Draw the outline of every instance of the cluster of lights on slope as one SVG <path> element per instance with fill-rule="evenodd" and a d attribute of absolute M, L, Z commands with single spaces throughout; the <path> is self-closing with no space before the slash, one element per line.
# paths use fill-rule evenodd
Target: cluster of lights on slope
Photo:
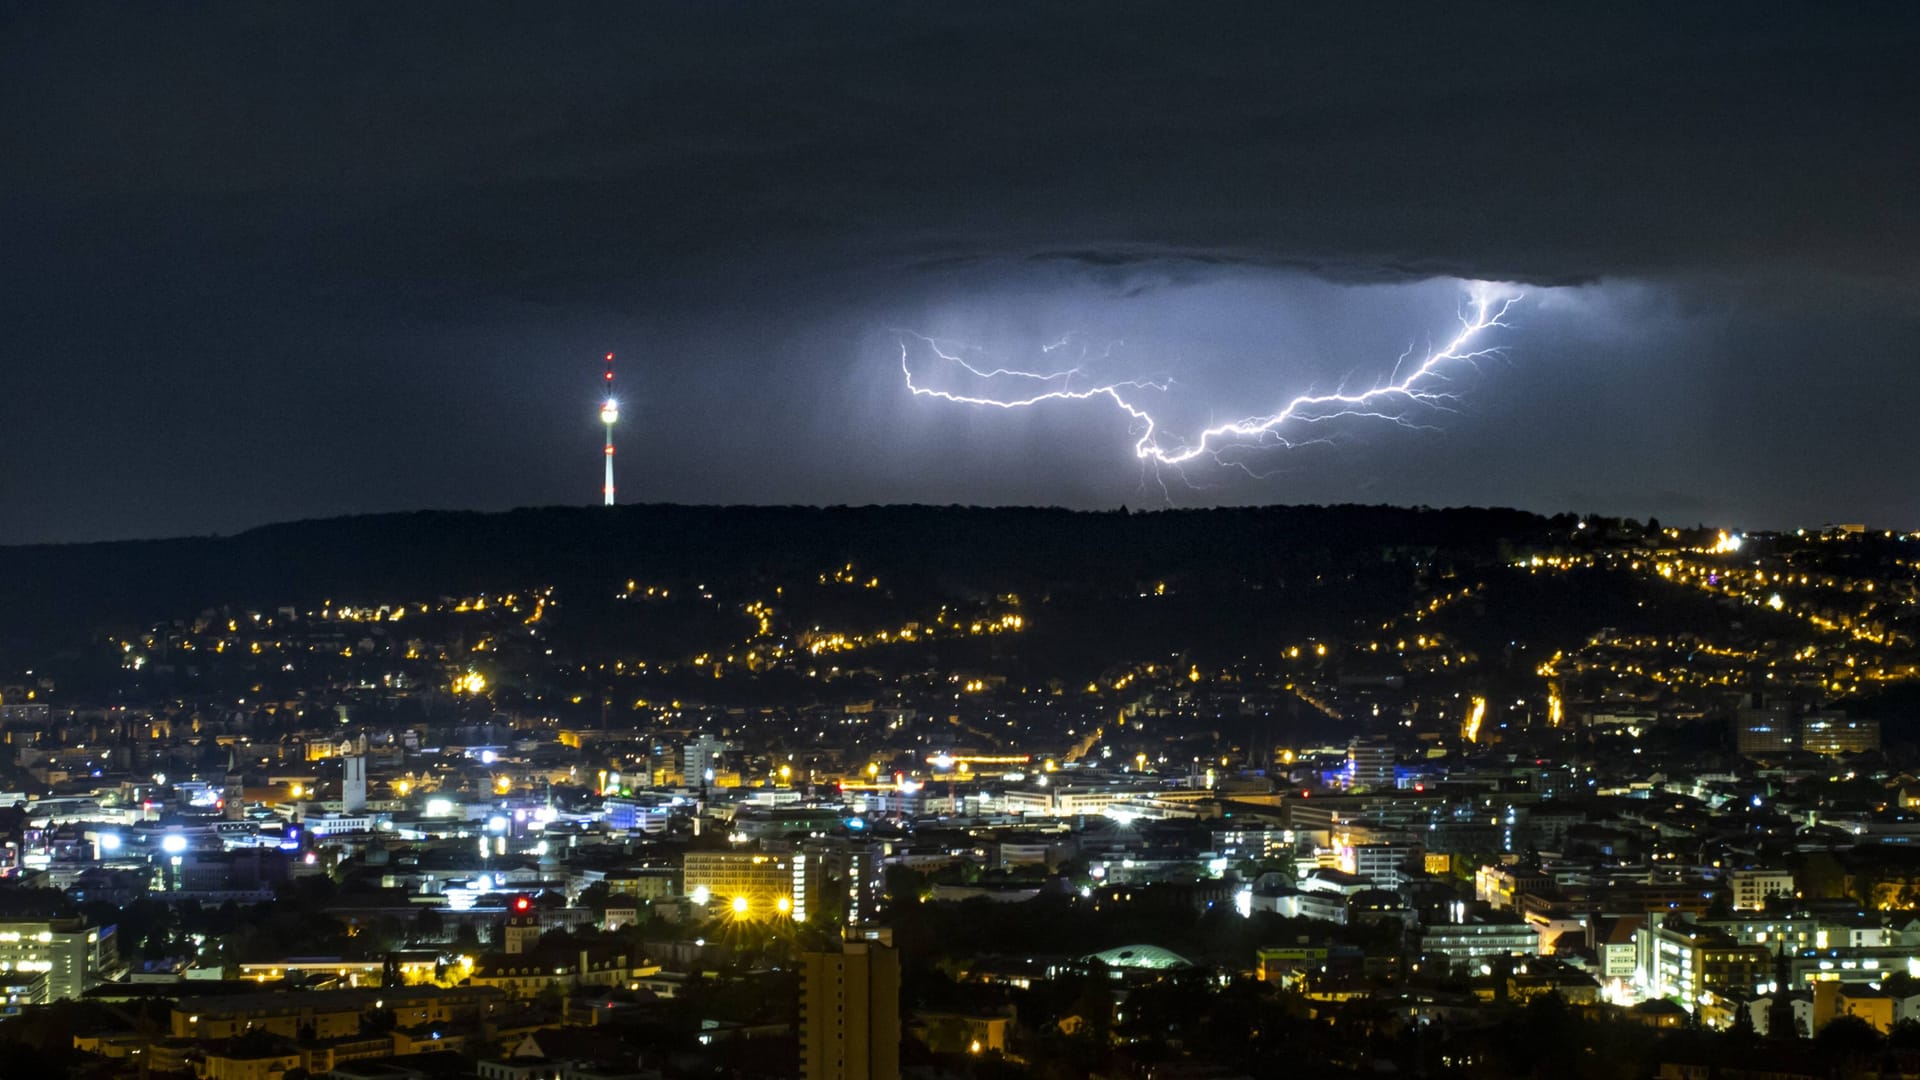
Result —
<path fill-rule="evenodd" d="M 912 622 L 893 629 L 880 629 L 864 633 L 815 629 L 800 635 L 801 647 L 811 655 L 832 654 L 882 646 L 919 643 L 939 639 L 992 636 L 1020 632 L 1026 628 L 1025 616 L 1011 612 L 963 621 L 951 618 L 944 611 L 929 623 Z"/>
<path fill-rule="evenodd" d="M 316 608 L 296 614 L 249 612 L 239 616 L 203 617 L 191 624 L 157 625 L 135 640 L 120 640 L 121 666 L 130 671 L 143 671 L 149 664 L 175 655 L 204 654 L 221 658 L 226 677 L 238 672 L 282 676 L 301 670 L 345 690 L 433 683 L 450 678 L 456 693 L 469 693 L 468 670 L 455 653 L 491 653 L 501 648 L 506 621 L 518 619 L 521 634 L 538 634 L 531 628 L 545 618 L 553 596 L 552 587 L 538 587 L 521 592 L 442 598 L 438 600 L 358 604 L 324 601 Z M 427 619 L 452 616 L 488 619 L 488 629 L 472 639 L 465 632 L 436 640 L 436 624 Z M 352 668 L 326 665 L 329 659 L 396 664 L 383 672 L 370 672 L 358 663 Z M 263 681 L 247 687 L 250 694 L 269 693 Z M 406 638 L 387 628 L 406 619 Z M 404 663 L 428 665 L 410 670 L 397 665 Z"/>
<path fill-rule="evenodd" d="M 943 605 L 931 618 L 858 631 L 819 625 L 796 633 L 781 629 L 778 610 L 771 601 L 756 598 L 738 608 L 753 622 L 750 634 L 726 649 L 704 651 L 683 659 L 621 660 L 598 664 L 598 671 L 620 674 L 670 673 L 684 664 L 718 679 L 737 668 L 756 673 L 799 660 L 857 652 L 863 650 L 969 637 L 987 637 L 1024 631 L 1028 625 L 1017 594 L 999 594 L 987 611 L 968 614 Z M 817 585 L 878 590 L 880 581 L 849 562 L 815 576 Z M 662 601 L 675 594 L 670 587 L 629 580 L 615 598 L 632 601 Z M 725 609 L 706 585 L 695 586 L 697 597 Z M 795 668 L 810 677 L 821 674 L 817 668 Z M 774 589 L 776 598 L 787 594 L 785 585 Z M 967 692 L 983 692 L 984 683 Z"/>
<path fill-rule="evenodd" d="M 1814 685 L 1830 693 L 1854 693 L 1864 682 L 1891 682 L 1920 677 L 1920 666 L 1897 652 L 1911 641 L 1875 615 L 1888 607 L 1911 605 L 1912 598 L 1892 595 L 1876 581 L 1768 567 L 1758 560 L 1746 565 L 1730 560 L 1746 546 L 1744 537 L 1723 531 L 1700 547 L 1653 552 L 1601 552 L 1576 555 L 1534 555 L 1513 565 L 1534 574 L 1590 569 L 1624 570 L 1651 581 L 1693 589 L 1723 600 L 1763 608 L 1792 617 L 1818 633 L 1844 639 L 1843 647 L 1826 655 L 1813 645 L 1774 655 L 1690 639 L 1628 638 L 1589 642 L 1586 656 L 1571 658 L 1559 655 L 1539 668 L 1543 678 L 1590 672 L 1645 678 L 1661 685 L 1706 688 L 1739 686 L 1755 675 Z M 1848 596 L 1851 613 L 1820 603 L 1824 596 Z M 1703 674 L 1701 658 L 1723 662 L 1721 668 Z M 1662 651 L 1674 657 L 1666 665 L 1648 662 Z"/>

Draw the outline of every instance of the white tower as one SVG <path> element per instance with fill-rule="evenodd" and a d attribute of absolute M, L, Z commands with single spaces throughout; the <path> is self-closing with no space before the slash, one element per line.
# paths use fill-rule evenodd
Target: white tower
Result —
<path fill-rule="evenodd" d="M 600 411 L 600 419 L 605 427 L 604 468 L 604 483 L 603 487 L 604 505 L 612 507 L 615 503 L 614 457 L 614 426 L 620 417 L 617 403 L 613 395 L 613 368 L 614 354 L 610 352 L 605 355 L 605 373 L 604 378 L 606 397 Z"/>

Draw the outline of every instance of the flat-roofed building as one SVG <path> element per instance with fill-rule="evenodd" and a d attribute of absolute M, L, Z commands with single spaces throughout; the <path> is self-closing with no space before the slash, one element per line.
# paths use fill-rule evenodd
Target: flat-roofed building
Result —
<path fill-rule="evenodd" d="M 1881 733 L 1878 718 L 1851 718 L 1840 712 L 1820 712 L 1810 714 L 1801 720 L 1801 748 L 1809 752 L 1830 755 L 1865 753 L 1879 750 L 1881 746 Z"/>
<path fill-rule="evenodd" d="M 883 932 L 843 943 L 838 951 L 803 953 L 800 1014 L 801 1074 L 804 1080 L 898 1080 L 900 1073 L 900 960 L 887 934 Z"/>
<path fill-rule="evenodd" d="M 1757 911 L 1762 909 L 1770 897 L 1794 897 L 1796 890 L 1793 874 L 1787 870 L 1752 868 L 1733 871 L 1729 876 L 1733 909 L 1740 911 Z"/>
<path fill-rule="evenodd" d="M 84 919 L 0 920 L 0 972 L 19 977 L 23 985 L 32 984 L 41 998 L 35 1004 L 66 999 L 80 999 L 89 989 L 111 979 L 120 967 L 115 928 L 89 925 Z"/>
<path fill-rule="evenodd" d="M 760 917 L 789 916 L 803 922 L 809 915 L 809 905 L 822 896 L 824 858 L 807 852 L 769 853 L 727 851 L 723 852 L 687 852 L 683 859 L 682 886 L 686 895 L 730 907 L 739 915 Z"/>

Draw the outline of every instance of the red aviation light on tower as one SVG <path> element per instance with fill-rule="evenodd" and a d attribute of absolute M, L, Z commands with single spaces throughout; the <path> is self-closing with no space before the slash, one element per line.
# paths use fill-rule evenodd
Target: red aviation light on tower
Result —
<path fill-rule="evenodd" d="M 531 899 L 526 896 L 522 895 L 516 897 L 512 903 L 513 908 L 516 913 L 524 914 L 530 910 L 532 905 Z"/>

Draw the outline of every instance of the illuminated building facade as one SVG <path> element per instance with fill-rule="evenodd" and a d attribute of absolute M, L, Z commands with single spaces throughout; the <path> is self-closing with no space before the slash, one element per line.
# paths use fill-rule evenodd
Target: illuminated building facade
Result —
<path fill-rule="evenodd" d="M 82 919 L 0 922 L 0 971 L 10 979 L 43 975 L 43 1000 L 37 1003 L 79 998 L 89 989 L 109 980 L 119 962 L 115 929 L 87 925 Z"/>
<path fill-rule="evenodd" d="M 1387 790 L 1395 787 L 1395 752 L 1391 743 L 1383 737 L 1354 737 L 1349 744 L 1347 757 L 1346 780 L 1349 789 L 1357 792 Z"/>
<path fill-rule="evenodd" d="M 686 895 L 730 907 L 737 915 L 759 917 L 788 916 L 802 922 L 809 916 L 809 902 L 817 902 L 823 887 L 824 858 L 804 852 L 773 854 L 749 852 L 687 852 L 683 862 L 683 888 Z"/>
<path fill-rule="evenodd" d="M 1743 755 L 1760 755 L 1784 753 L 1799 749 L 1800 721 L 1793 715 L 1791 706 L 1785 703 L 1774 703 L 1763 706 L 1741 708 L 1735 718 L 1736 749 Z"/>
<path fill-rule="evenodd" d="M 708 770 L 717 772 L 724 768 L 724 758 L 729 747 L 725 740 L 701 734 L 685 744 L 682 751 L 682 784 L 689 787 L 700 787 Z"/>
<path fill-rule="evenodd" d="M 803 955 L 800 1010 L 801 1048 L 801 1076 L 806 1080 L 898 1080 L 901 1036 L 900 999 L 900 961 L 887 931 L 868 931 L 856 940 L 846 940 L 836 952 L 810 952 Z"/>
<path fill-rule="evenodd" d="M 1774 958 L 1764 946 L 1742 944 L 1732 935 L 1682 919 L 1654 919 L 1637 931 L 1637 945 L 1640 953 L 1642 985 L 1647 996 L 1674 1000 L 1691 1010 L 1703 1001 L 1707 992 L 1743 994 L 1766 991 Z"/>
<path fill-rule="evenodd" d="M 1870 718 L 1850 718 L 1840 713 L 1822 712 L 1810 714 L 1803 719 L 1801 725 L 1801 748 L 1809 752 L 1830 755 L 1872 752 L 1881 749 L 1881 736 L 1879 720 Z"/>
<path fill-rule="evenodd" d="M 1763 909 L 1768 898 L 1777 896 L 1792 898 L 1795 894 L 1795 882 L 1790 870 L 1744 869 L 1733 871 L 1729 876 L 1733 909 L 1740 911 L 1757 911 Z"/>
<path fill-rule="evenodd" d="M 1537 933 L 1522 921 L 1489 921 L 1432 925 L 1423 929 L 1418 936 L 1419 964 L 1457 971 L 1472 972 L 1496 958 L 1539 955 L 1540 943 Z"/>
<path fill-rule="evenodd" d="M 354 753 L 343 757 L 342 810 L 346 815 L 358 815 L 363 813 L 367 806 L 367 759 L 364 754 Z"/>

